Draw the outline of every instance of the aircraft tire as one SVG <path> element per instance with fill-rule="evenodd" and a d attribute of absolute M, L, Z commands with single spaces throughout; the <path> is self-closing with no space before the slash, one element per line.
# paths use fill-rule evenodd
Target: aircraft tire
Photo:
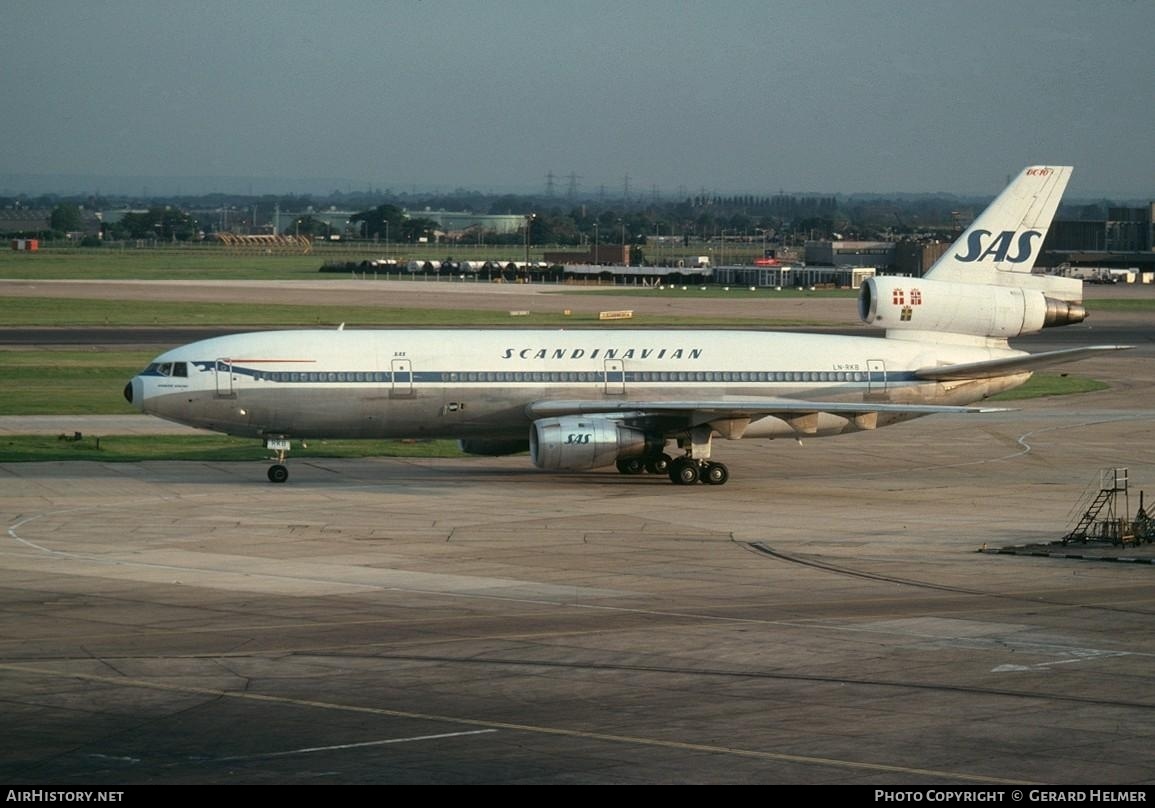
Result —
<path fill-rule="evenodd" d="M 283 483 L 287 481 L 289 475 L 287 467 L 281 464 L 275 464 L 269 467 L 267 474 L 269 481 L 275 483 Z"/>
<path fill-rule="evenodd" d="M 729 473 L 728 469 L 724 464 L 711 462 L 706 465 L 702 477 L 703 482 L 710 485 L 723 485 L 729 480 Z"/>
<path fill-rule="evenodd" d="M 667 454 L 661 453 L 645 460 L 645 468 L 648 473 L 653 474 L 668 474 L 673 459 Z"/>
<path fill-rule="evenodd" d="M 642 474 L 645 470 L 645 466 L 643 460 L 637 457 L 630 457 L 628 458 L 622 458 L 616 461 L 616 468 L 621 474 L 631 475 Z"/>
<path fill-rule="evenodd" d="M 680 485 L 693 485 L 699 482 L 701 478 L 701 473 L 699 465 L 694 461 L 688 458 L 679 458 L 671 463 L 668 473 L 671 481 L 675 484 Z"/>

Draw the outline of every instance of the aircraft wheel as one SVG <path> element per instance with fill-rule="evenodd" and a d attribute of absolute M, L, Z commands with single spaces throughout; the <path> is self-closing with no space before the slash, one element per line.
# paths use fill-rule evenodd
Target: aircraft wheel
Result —
<path fill-rule="evenodd" d="M 637 457 L 631 457 L 629 458 L 622 458 L 616 461 L 616 468 L 621 474 L 632 475 L 640 474 L 646 469 L 643 460 Z"/>
<path fill-rule="evenodd" d="M 648 473 L 655 474 L 668 474 L 673 459 L 667 454 L 662 453 L 646 459 L 645 468 Z"/>
<path fill-rule="evenodd" d="M 668 473 L 671 480 L 674 484 L 681 485 L 692 485 L 699 482 L 701 474 L 699 465 L 691 459 L 687 458 L 679 458 L 671 463 Z"/>
<path fill-rule="evenodd" d="M 267 473 L 269 481 L 275 483 L 283 483 L 287 480 L 289 475 L 287 467 L 281 464 L 275 464 L 270 466 Z"/>
<path fill-rule="evenodd" d="M 704 482 L 710 485 L 723 485 L 728 481 L 729 477 L 728 469 L 723 463 L 707 463 L 702 476 Z"/>

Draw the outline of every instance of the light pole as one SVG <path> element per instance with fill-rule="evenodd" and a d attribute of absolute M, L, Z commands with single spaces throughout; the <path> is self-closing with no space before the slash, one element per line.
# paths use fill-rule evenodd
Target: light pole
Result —
<path fill-rule="evenodd" d="M 532 221 L 536 218 L 536 214 L 531 213 L 526 215 L 525 238 L 525 261 L 527 272 L 528 274 L 528 266 L 530 262 L 529 248 L 530 242 L 530 232 Z"/>
<path fill-rule="evenodd" d="M 596 221 L 593 225 L 594 231 L 593 254 L 593 263 L 596 265 L 600 264 L 598 253 L 598 233 L 599 225 Z"/>

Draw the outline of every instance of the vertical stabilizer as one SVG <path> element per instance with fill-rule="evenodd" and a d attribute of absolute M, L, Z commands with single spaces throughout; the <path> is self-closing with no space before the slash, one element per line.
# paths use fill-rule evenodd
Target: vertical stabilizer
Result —
<path fill-rule="evenodd" d="M 1024 285 L 1024 276 L 1029 276 L 1038 256 L 1073 169 L 1067 166 L 1032 166 L 1025 169 L 975 220 L 924 276 L 939 281 L 1015 286 Z"/>

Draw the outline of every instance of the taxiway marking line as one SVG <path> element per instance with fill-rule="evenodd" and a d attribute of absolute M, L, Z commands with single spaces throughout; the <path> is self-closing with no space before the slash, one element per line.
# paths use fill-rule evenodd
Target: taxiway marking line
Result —
<path fill-rule="evenodd" d="M 481 729 L 456 732 L 398 738 L 325 746 L 311 747 L 275 752 L 216 758 L 213 762 L 233 761 L 274 758 L 321 752 L 346 750 L 386 745 L 398 744 L 484 734 L 499 732 L 495 729 Z"/>
<path fill-rule="evenodd" d="M 24 665 L 0 664 L 0 670 L 12 673 L 34 674 L 79 680 L 121 687 L 133 687 L 151 690 L 209 697 L 215 699 L 235 699 L 252 702 L 445 723 L 499 730 L 599 741 L 610 743 L 725 755 L 777 762 L 852 770 L 892 773 L 1003 785 L 1027 785 L 1031 782 L 978 774 L 774 752 L 563 728 L 487 720 L 359 705 L 352 705 L 268 695 L 244 691 L 234 691 L 169 684 L 136 679 L 67 672 Z"/>

